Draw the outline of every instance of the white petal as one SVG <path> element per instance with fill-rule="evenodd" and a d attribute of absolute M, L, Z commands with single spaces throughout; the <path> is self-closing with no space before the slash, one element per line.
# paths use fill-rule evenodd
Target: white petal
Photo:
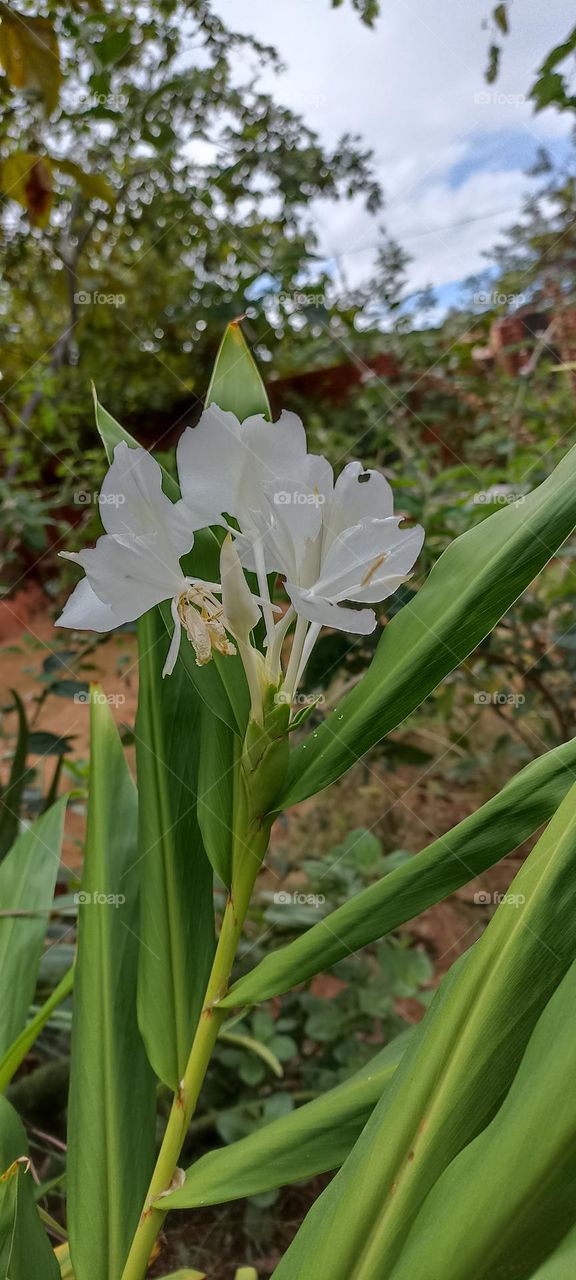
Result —
<path fill-rule="evenodd" d="M 192 548 L 194 538 L 189 513 L 183 502 L 173 503 L 162 490 L 162 471 L 157 461 L 146 450 L 131 448 L 123 441 L 115 447 L 113 462 L 106 475 L 101 489 L 99 503 L 102 522 L 108 533 L 122 536 L 127 534 L 143 536 L 154 534 L 166 541 L 167 549 L 172 546 L 177 559 Z"/>
<path fill-rule="evenodd" d="M 254 415 L 246 419 L 240 427 L 242 443 L 246 453 L 246 462 L 251 474 L 254 478 L 254 468 L 257 468 L 259 484 L 275 486 L 291 479 L 304 478 L 304 469 L 307 455 L 306 436 L 301 420 L 293 412 L 283 411 L 277 423 L 270 423 L 261 415 Z"/>
<path fill-rule="evenodd" d="M 385 477 L 376 470 L 365 470 L 360 462 L 354 461 L 346 466 L 336 482 L 331 506 L 325 508 L 324 517 L 325 528 L 324 545 L 326 552 L 333 540 L 347 529 L 369 519 L 384 519 L 393 515 L 393 493 Z"/>
<path fill-rule="evenodd" d="M 77 553 L 64 553 L 65 557 L 81 565 L 94 592 L 101 601 L 111 607 L 115 617 L 113 626 L 136 619 L 154 605 L 175 595 L 186 585 L 177 560 L 172 564 L 166 563 L 163 557 L 164 548 L 154 534 L 142 539 L 105 535 L 98 539 L 96 546 Z"/>
<path fill-rule="evenodd" d="M 355 610 L 341 606 L 316 595 L 310 590 L 303 590 L 291 583 L 285 582 L 285 589 L 297 612 L 313 623 L 357 634 L 370 634 L 376 626 L 376 617 L 372 609 Z"/>
<path fill-rule="evenodd" d="M 304 487 L 302 482 L 288 481 L 282 491 L 269 494 L 273 516 L 268 523 L 269 532 L 264 544 L 271 548 L 274 546 L 283 548 L 283 561 L 298 564 L 304 555 L 306 543 L 318 537 L 322 527 L 322 509 L 318 502 L 318 495 Z"/>
<path fill-rule="evenodd" d="M 190 513 L 193 529 L 199 529 L 221 522 L 222 514 L 236 515 L 242 482 L 245 455 L 240 438 L 240 423 L 234 414 L 221 410 L 217 405 L 212 405 L 203 412 L 197 425 L 184 431 L 177 446 L 177 462 L 180 485 L 184 501 Z"/>
<path fill-rule="evenodd" d="M 248 641 L 249 635 L 260 619 L 260 610 L 247 584 L 237 549 L 229 534 L 223 541 L 220 556 L 220 565 L 223 609 L 225 625 L 236 638 Z"/>
<path fill-rule="evenodd" d="M 318 575 L 320 564 L 321 534 L 324 510 L 332 495 L 333 475 L 331 466 L 322 456 L 307 454 L 299 464 L 297 477 L 285 475 L 279 481 L 262 485 L 266 500 L 261 510 L 253 509 L 250 514 L 253 528 L 252 538 L 258 533 L 261 538 L 267 571 L 281 573 L 292 581 L 308 586 Z M 248 539 L 239 537 L 238 546 L 242 561 L 247 568 L 254 572 L 255 565 Z"/>
<path fill-rule="evenodd" d="M 90 630 L 98 632 L 107 632 L 120 625 L 110 605 L 104 604 L 95 593 L 85 576 L 75 587 L 55 625 L 80 630 Z"/>
<path fill-rule="evenodd" d="M 369 520 L 346 530 L 333 541 L 323 562 L 321 572 L 315 586 L 316 592 L 334 600 L 348 599 L 370 602 L 384 599 L 391 593 L 388 585 L 389 579 L 403 578 L 410 572 L 422 546 L 424 532 L 420 526 L 405 531 L 399 528 L 400 517 L 390 517 L 383 520 Z"/>
<path fill-rule="evenodd" d="M 402 583 L 410 577 L 415 563 L 420 553 L 425 537 L 424 529 L 420 526 L 414 526 L 408 530 L 399 532 L 399 539 L 394 546 L 388 548 L 387 558 L 380 566 L 375 568 L 375 560 L 367 567 L 358 591 L 353 590 L 347 598 L 364 603 L 371 603 L 384 600 L 394 593 Z"/>
<path fill-rule="evenodd" d="M 174 628 L 168 652 L 162 672 L 162 678 L 172 674 L 179 654 L 181 635 L 181 623 L 177 607 L 177 601 L 173 600 L 171 606 L 172 617 L 174 622 Z"/>

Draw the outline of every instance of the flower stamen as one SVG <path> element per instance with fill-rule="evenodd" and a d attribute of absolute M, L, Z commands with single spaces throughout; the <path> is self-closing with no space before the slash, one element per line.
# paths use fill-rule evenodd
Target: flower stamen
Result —
<path fill-rule="evenodd" d="M 378 556 L 370 566 L 361 581 L 361 588 L 364 588 L 369 585 L 381 566 L 388 557 L 388 552 L 384 552 L 379 556 Z"/>
<path fill-rule="evenodd" d="M 195 651 L 197 666 L 205 665 L 211 660 L 214 650 L 225 656 L 230 656 L 236 654 L 236 647 L 228 638 L 223 607 L 210 590 L 198 584 L 190 584 L 177 598 L 177 612 L 183 627 Z"/>

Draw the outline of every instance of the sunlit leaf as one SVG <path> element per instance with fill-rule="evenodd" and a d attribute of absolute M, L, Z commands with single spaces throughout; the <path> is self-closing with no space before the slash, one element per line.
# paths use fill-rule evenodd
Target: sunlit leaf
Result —
<path fill-rule="evenodd" d="M 229 1006 L 256 1003 L 279 994 L 325 970 L 361 947 L 378 939 L 468 882 L 513 850 L 550 818 L 576 778 L 576 743 L 576 738 L 533 761 L 515 776 L 500 793 L 433 843 L 322 919 L 310 929 L 285 947 L 269 952 L 255 968 L 234 984 L 222 1005 Z"/>
<path fill-rule="evenodd" d="M 61 73 L 58 40 L 51 19 L 22 13 L 3 3 L 0 9 L 0 62 L 12 87 L 16 89 L 37 90 L 43 99 L 47 114 L 51 114 L 58 103 L 61 80 Z"/>

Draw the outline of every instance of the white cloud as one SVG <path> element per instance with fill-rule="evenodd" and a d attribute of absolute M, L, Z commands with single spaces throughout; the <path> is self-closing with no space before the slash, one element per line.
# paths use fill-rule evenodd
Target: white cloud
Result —
<path fill-rule="evenodd" d="M 298 110 L 328 144 L 345 131 L 357 132 L 374 151 L 377 173 L 386 193 L 387 207 L 383 220 L 414 258 L 409 280 L 411 289 L 458 280 L 483 267 L 482 251 L 493 245 L 501 228 L 513 222 L 529 185 L 523 171 L 536 146 L 555 142 L 569 134 L 570 121 L 552 110 L 535 116 L 526 97 L 536 69 L 551 46 L 565 35 L 574 21 L 570 0 L 523 0 L 522 8 L 512 7 L 512 33 L 504 43 L 502 71 L 496 86 L 487 86 L 484 79 L 488 33 L 480 25 L 492 8 L 490 0 L 446 0 L 432 7 L 428 0 L 384 0 L 376 32 L 365 29 L 349 5 L 332 12 L 328 0 L 292 0 L 286 5 L 263 0 L 216 0 L 216 9 L 229 24 L 277 46 L 288 70 L 279 78 L 267 72 L 264 83 L 281 100 Z M 378 223 L 356 203 L 315 207 L 321 242 L 328 256 L 339 253 L 346 277 L 353 285 L 367 273 L 375 255 L 369 247 L 376 240 Z M 453 167 L 461 167 L 457 187 L 454 183 Z"/>

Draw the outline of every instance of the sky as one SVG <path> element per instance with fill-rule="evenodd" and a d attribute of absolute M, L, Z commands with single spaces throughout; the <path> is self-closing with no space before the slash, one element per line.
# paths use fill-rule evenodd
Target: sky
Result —
<path fill-rule="evenodd" d="M 444 307 L 457 300 L 463 279 L 487 267 L 482 254 L 497 242 L 500 231 L 515 221 L 532 181 L 524 174 L 542 144 L 559 160 L 567 151 L 570 119 L 552 109 L 535 115 L 526 96 L 537 69 L 547 52 L 564 38 L 574 22 L 571 0 L 517 0 L 511 7 L 511 34 L 505 39 L 501 72 L 495 86 L 487 85 L 484 76 L 490 34 L 481 27 L 492 6 L 489 0 L 382 0 L 382 13 L 375 30 L 365 28 L 348 2 L 334 11 L 327 0 L 215 0 L 214 8 L 231 27 L 251 33 L 277 48 L 287 69 L 279 76 L 266 71 L 261 86 L 301 114 L 327 145 L 346 132 L 358 133 L 374 153 L 374 168 L 385 192 L 386 210 L 375 218 L 365 212 L 360 201 L 315 204 L 313 214 L 322 250 L 347 284 L 354 286 L 369 276 L 381 222 L 412 256 L 407 282 L 410 292 L 431 284 Z"/>

